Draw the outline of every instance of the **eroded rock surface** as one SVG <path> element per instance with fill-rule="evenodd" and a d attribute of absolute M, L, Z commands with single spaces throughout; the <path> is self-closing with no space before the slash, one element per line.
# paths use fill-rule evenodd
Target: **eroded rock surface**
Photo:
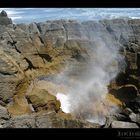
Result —
<path fill-rule="evenodd" d="M 128 110 L 125 115 L 131 123 L 125 122 L 109 122 L 105 127 L 120 128 L 126 127 L 131 128 L 137 128 L 138 119 L 130 113 L 138 113 L 140 108 L 139 104 L 140 80 L 140 62 L 139 64 L 140 56 L 140 19 L 130 19 L 122 20 L 124 19 L 105 20 L 97 22 L 93 21 L 80 22 L 68 20 L 63 20 L 49 21 L 38 23 L 32 23 L 28 25 L 24 24 L 12 24 L 12 21 L 8 17 L 5 11 L 2 11 L 0 15 L 0 105 L 1 105 L 0 109 L 1 127 L 24 128 L 32 128 L 37 127 L 42 128 L 47 127 L 51 128 L 56 127 L 72 128 L 77 127 L 95 127 L 99 128 L 100 126 L 95 124 L 84 122 L 80 120 L 74 120 L 70 114 L 67 114 L 60 110 L 61 104 L 51 92 L 45 88 L 35 87 L 34 82 L 38 77 L 57 74 L 63 70 L 65 66 L 73 64 L 76 70 L 69 73 L 70 76 L 74 76 L 78 79 L 86 69 L 92 71 L 88 67 L 90 60 L 94 60 L 95 50 L 98 46 L 101 37 L 107 46 L 111 48 L 110 44 L 116 47 L 120 48 L 120 53 L 126 58 L 126 68 L 123 67 L 123 72 L 118 75 L 111 83 L 109 87 L 110 93 L 120 100 L 119 105 L 122 101 L 126 107 L 127 106 L 132 109 L 132 112 Z M 123 65 L 120 63 L 114 62 L 115 65 Z M 123 120 L 124 116 L 118 116 Z M 47 113 L 40 113 L 43 111 L 47 111 Z M 69 83 L 62 82 L 69 86 Z"/>

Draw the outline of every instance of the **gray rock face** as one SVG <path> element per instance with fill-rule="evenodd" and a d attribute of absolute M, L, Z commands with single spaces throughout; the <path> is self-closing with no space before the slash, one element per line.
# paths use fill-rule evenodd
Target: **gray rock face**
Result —
<path fill-rule="evenodd" d="M 16 25 L 16 30 L 11 32 L 14 37 L 18 36 L 18 38 L 14 38 L 17 43 L 16 44 L 18 50 L 22 53 L 26 53 L 27 56 L 27 49 L 29 54 L 30 51 L 30 55 L 36 53 L 35 47 L 33 47 L 35 44 L 38 50 L 42 49 L 41 46 L 47 47 L 49 41 L 53 46 L 54 47 L 63 47 L 68 44 L 67 41 L 72 42 L 76 41 L 77 47 L 80 42 L 80 46 L 88 46 L 90 43 L 90 47 L 93 46 L 95 41 L 100 40 L 98 41 L 99 43 L 102 38 L 106 44 L 106 45 L 110 46 L 111 45 L 113 41 L 115 47 L 124 46 L 128 47 L 131 45 L 133 49 L 137 48 L 136 47 L 135 45 L 133 47 L 131 43 L 140 45 L 137 43 L 138 39 L 133 43 L 134 41 L 130 39 L 137 35 L 137 32 L 134 32 L 131 26 L 133 26 L 137 28 L 138 31 L 140 29 L 136 27 L 139 25 L 139 21 L 130 24 L 130 21 L 124 20 L 116 20 L 108 21 L 96 22 L 92 21 L 80 23 L 76 21 L 67 21 L 63 20 L 57 21 L 51 21 L 39 23 L 33 23 L 29 25 L 22 24 Z M 83 43 L 87 42 L 87 44 Z M 28 38 L 31 37 L 30 39 Z M 32 58 L 34 57 L 33 55 Z M 34 60 L 33 58 L 32 61 Z"/>
<path fill-rule="evenodd" d="M 118 121 L 113 121 L 111 125 L 111 128 L 139 128 L 137 124 L 128 122 Z"/>

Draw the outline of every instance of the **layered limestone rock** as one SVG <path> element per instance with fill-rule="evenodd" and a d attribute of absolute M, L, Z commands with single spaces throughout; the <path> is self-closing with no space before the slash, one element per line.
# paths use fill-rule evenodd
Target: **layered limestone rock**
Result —
<path fill-rule="evenodd" d="M 114 100 L 117 104 L 121 105 L 121 102 L 128 102 L 138 96 L 140 91 L 140 79 L 139 75 L 140 67 L 139 61 L 140 43 L 140 20 L 133 19 L 122 20 L 124 19 L 105 20 L 97 22 L 93 21 L 80 22 L 68 20 L 63 20 L 49 21 L 38 23 L 32 23 L 28 25 L 24 24 L 12 24 L 12 21 L 8 18 L 6 13 L 3 10 L 0 15 L 0 87 L 0 103 L 8 111 L 12 118 L 1 126 L 3 127 L 10 127 L 14 128 L 21 127 L 90 127 L 85 124 L 80 123 L 75 120 L 65 121 L 65 119 L 72 119 L 71 115 L 63 112 L 60 108 L 60 103 L 52 93 L 56 90 L 51 90 L 54 86 L 49 84 L 45 87 L 35 87 L 32 83 L 38 77 L 57 74 L 65 69 L 65 66 L 73 64 L 75 70 L 68 74 L 78 79 L 86 69 L 90 72 L 89 65 L 91 60 L 94 60 L 95 50 L 98 46 L 98 44 L 102 39 L 108 47 L 112 47 L 112 46 L 120 48 L 120 53 L 126 58 L 126 69 L 121 73 L 118 76 L 111 84 L 109 88 L 111 89 L 113 96 L 109 96 L 110 98 L 115 97 L 120 100 Z M 49 116 L 48 114 L 42 115 L 38 112 L 42 112 L 40 111 L 54 111 L 55 115 Z M 51 119 L 55 119 L 53 124 Z M 120 127 L 124 126 L 121 122 Z M 37 112 L 40 115 L 36 116 Z M 119 65 L 116 61 L 114 63 Z"/>

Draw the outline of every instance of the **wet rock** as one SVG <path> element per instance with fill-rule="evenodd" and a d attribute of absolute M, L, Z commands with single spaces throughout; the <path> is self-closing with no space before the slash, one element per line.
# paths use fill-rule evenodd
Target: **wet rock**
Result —
<path fill-rule="evenodd" d="M 120 121 L 113 121 L 111 124 L 111 128 L 139 128 L 137 124 L 135 123 L 126 122 Z"/>
<path fill-rule="evenodd" d="M 132 100 L 137 97 L 139 93 L 137 87 L 134 85 L 129 84 L 127 85 L 122 86 L 115 90 L 112 94 L 117 98 L 126 103 L 130 101 L 131 100 Z"/>
<path fill-rule="evenodd" d="M 129 102 L 127 105 L 128 107 L 132 109 L 135 113 L 140 112 L 138 111 L 140 108 L 140 96 L 137 97 Z"/>

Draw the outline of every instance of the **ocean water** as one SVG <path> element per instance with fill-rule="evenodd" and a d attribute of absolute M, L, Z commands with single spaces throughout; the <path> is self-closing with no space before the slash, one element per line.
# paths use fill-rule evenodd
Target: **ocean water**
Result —
<path fill-rule="evenodd" d="M 95 20 L 109 19 L 118 18 L 126 18 L 139 19 L 140 17 L 140 8 L 0 8 L 0 12 L 1 10 L 5 10 L 8 14 L 9 17 L 12 18 L 13 22 L 17 24 L 18 23 L 24 23 L 37 22 L 41 22 L 49 20 L 65 19 L 80 20 L 78 21 Z"/>

